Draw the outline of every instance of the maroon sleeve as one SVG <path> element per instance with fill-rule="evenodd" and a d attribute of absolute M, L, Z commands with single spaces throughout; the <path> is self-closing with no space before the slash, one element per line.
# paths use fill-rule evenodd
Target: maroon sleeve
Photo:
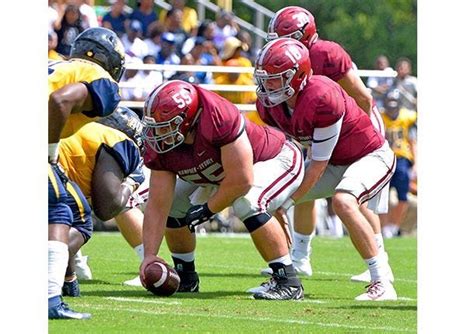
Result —
<path fill-rule="evenodd" d="M 343 48 L 343 47 L 336 43 L 327 41 L 327 47 L 325 48 L 326 56 L 326 60 L 327 64 L 324 65 L 324 75 L 328 77 L 337 82 L 339 80 L 352 68 L 352 62 L 351 58 L 347 52 Z"/>
<path fill-rule="evenodd" d="M 303 105 L 314 105 L 316 112 L 314 111 L 312 125 L 313 123 L 313 128 L 323 128 L 331 125 L 337 122 L 344 114 L 345 110 L 344 97 L 341 89 L 335 83 L 334 87 L 333 85 L 322 94 L 316 98 L 313 103 L 307 102 L 309 103 Z"/>
<path fill-rule="evenodd" d="M 236 140 L 242 133 L 245 127 L 245 121 L 239 110 L 231 103 L 217 95 L 207 95 L 207 101 L 203 101 L 204 107 L 201 118 L 200 123 L 206 125 L 202 127 L 202 133 L 205 138 L 215 146 L 220 147 L 232 142 Z M 212 100 L 208 99 L 212 96 Z"/>

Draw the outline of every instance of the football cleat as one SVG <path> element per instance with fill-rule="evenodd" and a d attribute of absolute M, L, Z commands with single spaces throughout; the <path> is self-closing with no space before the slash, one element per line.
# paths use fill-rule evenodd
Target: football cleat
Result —
<path fill-rule="evenodd" d="M 355 275 L 351 277 L 351 281 L 354 282 L 359 282 L 370 283 L 371 281 L 370 271 L 368 270 L 366 270 L 366 271 L 358 275 Z M 393 285 L 394 281 L 394 275 L 389 265 L 389 272 L 387 276 L 388 281 L 390 281 Z"/>
<path fill-rule="evenodd" d="M 90 280 L 92 279 L 92 275 L 90 267 L 88 265 L 88 256 L 81 256 L 77 254 L 76 254 L 74 259 L 75 261 L 75 270 L 77 278 L 81 280 Z"/>
<path fill-rule="evenodd" d="M 123 282 L 123 285 L 128 286 L 139 287 L 143 287 L 142 282 L 141 284 L 140 276 L 138 276 L 134 278 Z"/>
<path fill-rule="evenodd" d="M 195 293 L 199 292 L 199 277 L 197 273 L 198 272 L 189 272 L 177 271 L 180 278 L 180 285 L 177 291 L 178 292 L 190 292 Z"/>
<path fill-rule="evenodd" d="M 63 296 L 76 297 L 80 297 L 80 289 L 79 282 L 77 278 L 76 278 L 72 281 L 69 282 L 65 280 L 62 289 L 62 294 Z"/>
<path fill-rule="evenodd" d="M 263 292 L 267 291 L 276 286 L 276 280 L 272 277 L 267 281 L 262 283 L 260 286 L 248 289 L 247 292 L 250 293 L 254 294 L 259 292 Z M 270 270 L 272 269 L 270 268 L 269 268 Z"/>
<path fill-rule="evenodd" d="M 310 261 L 310 256 L 309 258 L 310 253 L 306 254 L 293 250 L 292 249 L 291 256 L 293 264 L 293 265 L 298 275 L 299 274 L 305 276 L 312 276 L 312 269 Z"/>
<path fill-rule="evenodd" d="M 48 299 L 48 319 L 68 319 L 85 320 L 91 318 L 91 314 L 87 313 L 83 313 L 77 312 L 69 308 L 69 306 L 64 302 L 62 300 L 59 295 Z"/>
<path fill-rule="evenodd" d="M 397 300 L 397 294 L 392 284 L 388 281 L 375 281 L 366 286 L 367 290 L 366 292 L 356 297 L 355 300 L 360 301 L 384 301 Z"/>
<path fill-rule="evenodd" d="M 264 276 L 272 276 L 273 272 L 274 271 L 270 268 L 269 267 L 262 269 L 260 272 L 261 275 Z"/>
<path fill-rule="evenodd" d="M 304 298 L 303 285 L 297 286 L 288 286 L 277 284 L 275 286 L 266 291 L 257 292 L 253 295 L 254 299 L 267 300 L 300 300 Z"/>

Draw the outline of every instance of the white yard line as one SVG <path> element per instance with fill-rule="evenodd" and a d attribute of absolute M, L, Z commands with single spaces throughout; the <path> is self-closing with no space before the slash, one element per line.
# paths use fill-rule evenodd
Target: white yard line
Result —
<path fill-rule="evenodd" d="M 115 297 L 105 297 L 105 299 L 110 300 L 122 302 L 130 302 L 145 303 L 156 304 L 175 305 L 181 305 L 182 303 L 178 301 L 170 301 L 154 300 L 150 300 L 133 298 Z"/>
<path fill-rule="evenodd" d="M 172 316 L 180 315 L 188 317 L 199 317 L 212 318 L 236 320 L 253 321 L 271 322 L 291 324 L 310 325 L 331 328 L 344 328 L 352 330 L 368 330 L 388 332 L 416 332 L 415 329 L 389 327 L 382 326 L 380 327 L 350 325 L 331 323 L 316 322 L 303 320 L 291 319 L 280 319 L 265 317 L 256 317 L 238 316 L 224 315 L 209 313 L 198 313 L 180 312 L 174 309 L 168 312 L 164 310 L 156 311 L 128 308 L 120 308 L 114 310 L 127 311 L 125 312 L 155 315 L 174 315 Z M 104 309 L 109 310 L 109 306 L 86 305 L 90 308 L 100 310 Z"/>

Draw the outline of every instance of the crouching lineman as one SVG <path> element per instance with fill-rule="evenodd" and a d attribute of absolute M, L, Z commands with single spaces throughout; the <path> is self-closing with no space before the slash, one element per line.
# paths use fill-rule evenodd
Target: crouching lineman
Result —
<path fill-rule="evenodd" d="M 86 124 L 73 135 L 60 141 L 59 164 L 64 170 L 68 178 L 75 183 L 91 205 L 96 216 L 104 222 L 118 216 L 122 226 L 121 231 L 126 239 L 141 238 L 142 221 L 133 219 L 133 216 L 124 209 L 131 195 L 145 179 L 142 170 L 143 161 L 140 154 L 140 149 L 142 145 L 142 124 L 139 118 L 132 110 L 119 106 L 112 114 L 97 121 Z M 92 231 L 92 221 L 88 218 L 86 227 L 80 227 L 72 226 L 69 233 L 69 248 L 70 258 L 62 291 L 64 296 L 78 297 L 80 295 L 79 284 L 75 272 L 75 265 L 74 256 L 90 237 L 90 233 L 85 233 L 84 228 L 88 231 Z"/>
<path fill-rule="evenodd" d="M 194 265 L 196 241 L 193 227 L 209 220 L 215 214 L 232 205 L 234 212 L 245 224 L 259 253 L 272 269 L 276 284 L 272 289 L 254 295 L 254 299 L 283 300 L 303 298 L 303 288 L 291 261 L 284 231 L 272 214 L 298 187 L 303 177 L 303 163 L 301 151 L 278 130 L 247 122 L 234 105 L 216 94 L 182 81 L 169 81 L 153 90 L 146 100 L 143 116 L 145 145 L 144 163 L 151 171 L 149 196 L 144 215 L 143 238 L 145 258 L 140 267 L 140 275 L 144 280 L 144 268 L 153 261 L 161 260 L 157 256 L 164 235 L 171 252 L 175 267 L 181 279 L 180 292 L 199 292 L 199 278 Z"/>
<path fill-rule="evenodd" d="M 73 210 L 78 210 L 82 221 L 87 220 L 90 212 L 90 207 L 81 195 L 80 190 L 70 182 L 57 164 L 59 148 L 59 140 L 70 136 L 85 124 L 90 122 L 99 117 L 107 116 L 115 110 L 120 100 L 118 82 L 123 71 L 124 59 L 123 46 L 115 33 L 107 29 L 101 28 L 90 28 L 83 32 L 73 41 L 69 60 L 52 62 L 48 66 L 48 90 L 49 94 L 48 109 L 48 266 L 48 319 L 90 319 L 90 314 L 76 312 L 70 309 L 61 299 L 61 291 L 63 284 L 69 256 L 68 249 L 70 227 L 74 224 Z M 71 207 L 69 201 L 71 194 L 75 194 L 76 207 Z"/>
<path fill-rule="evenodd" d="M 312 72 L 308 49 L 299 41 L 288 38 L 280 38 L 267 43 L 262 49 L 256 59 L 255 77 L 257 84 L 257 109 L 263 121 L 282 130 L 288 135 L 311 148 L 311 160 L 306 164 L 305 175 L 301 185 L 281 207 L 286 210 L 294 204 L 333 196 L 333 209 L 345 225 L 355 247 L 368 266 L 371 278 L 371 282 L 365 293 L 358 296 L 355 300 L 397 300 L 397 295 L 390 279 L 391 270 L 386 256 L 380 252 L 376 244 L 373 230 L 359 208 L 367 201 L 369 209 L 376 210 L 381 206 L 387 207 L 386 198 L 381 197 L 381 191 L 389 182 L 394 172 L 396 162 L 394 154 L 380 132 L 375 129 L 369 117 L 337 83 L 324 76 L 317 75 L 311 76 Z"/>

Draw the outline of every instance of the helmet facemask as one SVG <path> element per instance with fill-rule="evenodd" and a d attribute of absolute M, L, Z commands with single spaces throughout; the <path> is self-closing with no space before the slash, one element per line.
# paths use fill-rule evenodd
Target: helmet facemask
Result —
<path fill-rule="evenodd" d="M 262 104 L 266 107 L 272 107 L 282 103 L 288 100 L 294 95 L 295 91 L 291 86 L 291 82 L 293 78 L 296 73 L 296 68 L 292 68 L 280 73 L 274 74 L 269 74 L 264 70 L 255 69 L 255 77 L 257 84 L 257 88 L 256 92 L 258 97 Z M 268 81 L 279 80 L 280 82 L 279 88 L 272 88 L 268 86 Z"/>
<path fill-rule="evenodd" d="M 167 121 L 156 122 L 154 118 L 146 116 L 145 115 L 143 120 L 144 126 L 143 136 L 146 143 L 156 152 L 160 154 L 170 151 L 184 142 L 186 136 L 181 131 L 181 125 L 184 119 L 180 114 Z"/>

